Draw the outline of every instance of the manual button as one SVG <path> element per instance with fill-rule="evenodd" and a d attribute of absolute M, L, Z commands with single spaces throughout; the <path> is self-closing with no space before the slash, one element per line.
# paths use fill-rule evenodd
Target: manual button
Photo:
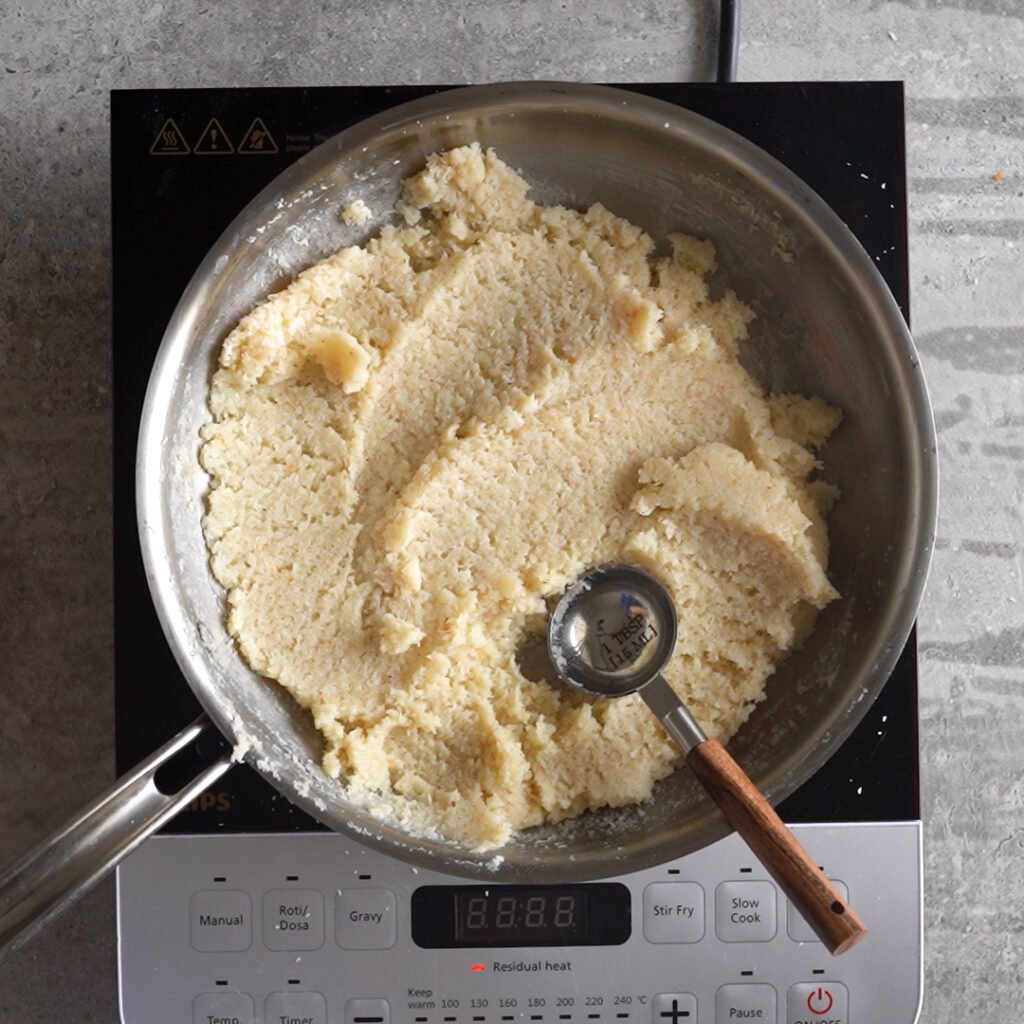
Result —
<path fill-rule="evenodd" d="M 764 942 L 772 940 L 777 932 L 776 888 L 768 881 L 731 881 L 722 883 L 716 888 L 715 907 L 715 929 L 719 939 L 725 942 Z"/>
<path fill-rule="evenodd" d="M 338 891 L 335 903 L 335 935 L 338 946 L 344 949 L 384 949 L 392 947 L 397 940 L 396 899 L 392 891 L 380 888 L 353 888 Z"/>
<path fill-rule="evenodd" d="M 189 906 L 190 928 L 190 939 L 193 949 L 202 952 L 234 952 L 247 950 L 252 943 L 251 901 L 249 895 L 241 890 L 198 891 L 192 895 Z"/>

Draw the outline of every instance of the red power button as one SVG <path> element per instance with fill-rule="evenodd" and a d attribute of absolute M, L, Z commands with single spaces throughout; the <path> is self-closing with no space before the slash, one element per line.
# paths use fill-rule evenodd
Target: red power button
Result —
<path fill-rule="evenodd" d="M 827 989 L 819 986 L 808 994 L 806 1004 L 809 1011 L 815 1015 L 822 1016 L 830 1012 L 833 1006 L 834 1001 L 831 992 Z"/>

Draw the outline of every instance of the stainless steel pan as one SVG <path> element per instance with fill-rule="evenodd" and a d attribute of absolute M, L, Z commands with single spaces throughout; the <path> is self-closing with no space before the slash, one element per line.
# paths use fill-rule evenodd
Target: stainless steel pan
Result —
<path fill-rule="evenodd" d="M 213 722 L 198 722 L 0 878 L 0 956 L 28 937 L 229 766 L 228 754 L 218 758 L 176 796 L 161 795 L 152 782 L 156 766 L 215 726 L 282 794 L 330 827 L 402 859 L 493 881 L 586 879 L 634 870 L 687 853 L 724 835 L 724 821 L 685 771 L 660 783 L 652 800 L 640 806 L 592 813 L 570 822 L 530 830 L 499 851 L 479 855 L 442 840 L 415 836 L 374 817 L 319 768 L 319 741 L 308 717 L 281 688 L 253 674 L 241 660 L 224 627 L 224 596 L 210 574 L 200 523 L 207 481 L 197 462 L 198 429 L 208 419 L 207 386 L 221 340 L 243 313 L 306 265 L 383 224 L 405 178 L 432 152 L 476 140 L 495 149 L 533 183 L 535 197 L 579 207 L 598 201 L 660 238 L 677 229 L 713 239 L 719 252 L 719 280 L 733 286 L 759 313 L 746 360 L 767 389 L 819 394 L 844 411 L 843 424 L 823 454 L 827 476 L 841 487 L 843 498 L 830 517 L 831 578 L 843 596 L 822 614 L 810 639 L 775 673 L 765 700 L 729 746 L 773 803 L 788 795 L 821 766 L 857 724 L 888 677 L 914 620 L 929 558 L 936 507 L 936 471 L 932 417 L 913 345 L 898 308 L 866 253 L 821 199 L 773 159 L 731 132 L 672 105 L 622 91 L 584 85 L 523 83 L 453 90 L 390 110 L 332 138 L 281 175 L 238 216 L 198 269 L 172 318 L 156 359 L 143 412 L 137 470 L 139 524 L 147 576 L 164 631 L 185 677 Z M 368 202 L 376 220 L 358 231 L 342 224 L 337 211 L 355 197 Z"/>

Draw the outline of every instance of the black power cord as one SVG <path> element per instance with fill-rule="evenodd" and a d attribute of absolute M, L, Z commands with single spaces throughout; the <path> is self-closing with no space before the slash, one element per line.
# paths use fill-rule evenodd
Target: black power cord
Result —
<path fill-rule="evenodd" d="M 717 74 L 717 83 L 729 83 L 735 81 L 737 69 L 739 38 L 740 0 L 721 0 L 720 5 L 719 36 Z"/>

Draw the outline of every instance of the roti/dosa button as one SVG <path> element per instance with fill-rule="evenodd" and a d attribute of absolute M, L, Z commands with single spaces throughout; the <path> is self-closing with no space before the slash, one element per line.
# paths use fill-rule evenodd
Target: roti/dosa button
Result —
<path fill-rule="evenodd" d="M 272 890 L 265 895 L 263 901 L 263 940 L 267 948 L 274 950 L 311 950 L 321 948 L 324 940 L 324 901 L 320 892 L 313 890 Z"/>

